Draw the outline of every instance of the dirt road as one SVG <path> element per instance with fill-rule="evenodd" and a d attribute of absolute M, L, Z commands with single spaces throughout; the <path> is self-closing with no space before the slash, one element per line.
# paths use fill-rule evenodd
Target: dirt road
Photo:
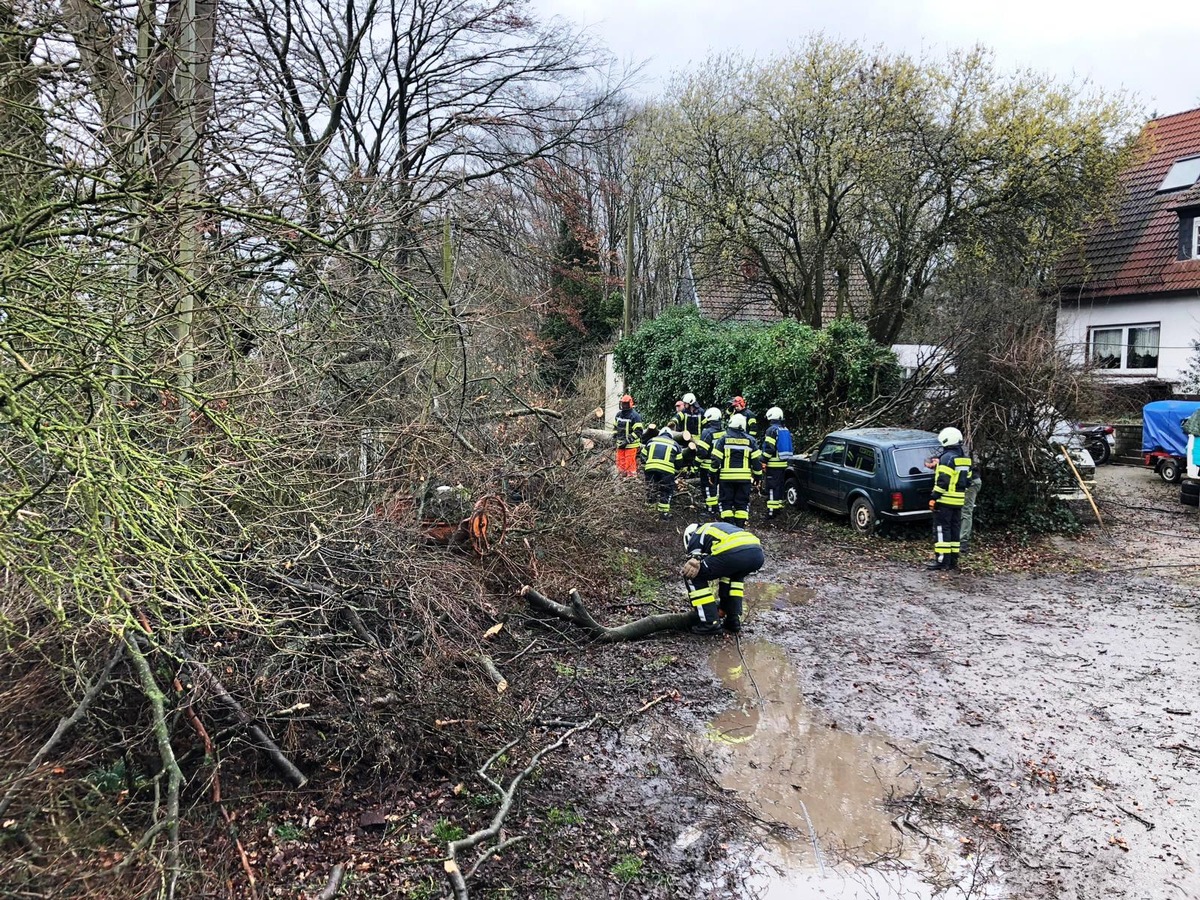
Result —
<path fill-rule="evenodd" d="M 770 563 L 761 578 L 786 594 L 803 589 L 801 603 L 774 603 L 758 615 L 753 637 L 785 649 L 795 681 L 828 729 L 868 735 L 859 749 L 846 754 L 846 769 L 872 760 L 880 767 L 877 797 L 850 796 L 856 806 L 880 804 L 889 788 L 912 796 L 912 787 L 886 773 L 903 771 L 897 760 L 944 770 L 924 772 L 925 793 L 918 799 L 924 837 L 903 819 L 895 830 L 891 854 L 958 896 L 1074 898 L 1125 897 L 1152 900 L 1200 897 L 1200 600 L 1195 581 L 1200 565 L 1200 538 L 1194 513 L 1177 506 L 1177 491 L 1140 469 L 1100 469 L 1098 491 L 1108 525 L 1077 540 L 1053 542 L 1044 564 L 1021 574 L 930 575 L 916 565 L 882 557 L 872 548 L 826 541 L 797 547 L 790 535 L 771 535 Z M 921 860 L 924 854 L 956 843 L 959 860 L 979 856 L 984 864 L 950 871 Z M 769 896 L 840 896 L 803 887 L 793 871 Z M 847 855 L 865 861 L 880 849 L 860 842 Z M 845 816 L 825 817 L 836 840 Z M 925 896 L 915 887 L 879 896 Z M 739 760 L 714 754 L 718 769 Z M 837 801 L 817 799 L 820 814 Z M 880 753 L 880 745 L 895 747 L 891 760 Z M 787 763 L 803 770 L 804 759 Z"/>

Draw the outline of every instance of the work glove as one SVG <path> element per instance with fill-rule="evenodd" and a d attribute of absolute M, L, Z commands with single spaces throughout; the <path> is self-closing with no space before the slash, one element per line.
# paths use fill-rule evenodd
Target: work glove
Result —
<path fill-rule="evenodd" d="M 699 574 L 701 566 L 701 561 L 694 557 L 688 559 L 684 564 L 681 570 L 681 574 L 686 578 L 690 579 L 694 578 Z"/>

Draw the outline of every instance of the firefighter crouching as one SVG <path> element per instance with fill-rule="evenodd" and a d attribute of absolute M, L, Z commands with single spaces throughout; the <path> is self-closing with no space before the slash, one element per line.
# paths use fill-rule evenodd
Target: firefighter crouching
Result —
<path fill-rule="evenodd" d="M 766 411 L 766 418 L 769 423 L 765 433 L 762 449 L 763 466 L 767 492 L 767 520 L 773 519 L 781 514 L 784 506 L 787 466 L 792 454 L 792 443 L 790 431 L 783 423 L 783 412 L 777 405 Z"/>
<path fill-rule="evenodd" d="M 718 505 L 718 469 L 712 454 L 714 444 L 724 433 L 724 427 L 721 421 L 721 411 L 716 407 L 711 407 L 703 413 L 703 428 L 695 440 L 696 454 L 700 475 L 700 483 L 706 512 L 710 518 L 717 518 L 719 514 Z"/>
<path fill-rule="evenodd" d="M 966 454 L 962 446 L 963 434 L 955 427 L 946 427 L 939 433 L 938 439 L 944 450 L 936 462 L 934 486 L 930 507 L 933 512 L 934 547 L 935 557 L 926 567 L 932 570 L 958 570 L 959 564 L 961 520 L 966 490 L 973 476 L 972 461 Z"/>
<path fill-rule="evenodd" d="M 638 453 L 642 445 L 642 438 L 644 430 L 644 424 L 640 414 L 636 411 L 632 395 L 626 394 L 620 398 L 618 411 L 613 422 L 613 435 L 616 448 L 616 461 L 618 474 L 627 477 L 636 476 Z"/>
<path fill-rule="evenodd" d="M 690 600 L 699 620 L 691 631 L 701 634 L 716 634 L 725 631 L 736 635 L 741 629 L 745 579 L 763 566 L 765 559 L 760 540 L 750 532 L 727 522 L 711 522 L 702 524 L 690 524 L 685 530 L 683 538 L 684 548 L 689 556 L 682 569 Z"/>
<path fill-rule="evenodd" d="M 724 435 L 717 439 L 712 449 L 712 457 L 717 468 L 719 481 L 718 502 L 721 519 L 743 527 L 748 523 L 752 484 L 758 479 L 761 467 L 761 455 L 756 440 L 746 432 L 747 423 L 744 416 L 738 412 L 730 417 Z"/>
<path fill-rule="evenodd" d="M 661 519 L 668 520 L 675 487 L 676 473 L 684 451 L 671 430 L 664 428 L 643 446 L 642 451 L 647 484 L 648 495 L 656 505 Z M 682 436 L 685 441 L 691 437 L 685 433 Z"/>

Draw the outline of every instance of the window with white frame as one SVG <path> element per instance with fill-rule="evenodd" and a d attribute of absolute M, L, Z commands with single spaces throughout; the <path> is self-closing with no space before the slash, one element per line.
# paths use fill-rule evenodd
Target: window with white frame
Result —
<path fill-rule="evenodd" d="M 1156 370 L 1158 366 L 1160 323 L 1144 323 L 1135 325 L 1119 325 L 1090 328 L 1088 338 L 1088 359 L 1093 367 L 1102 369 L 1136 371 Z"/>
<path fill-rule="evenodd" d="M 1192 221 L 1192 231 L 1191 252 L 1190 257 L 1193 259 L 1200 259 L 1200 216 L 1196 216 Z"/>

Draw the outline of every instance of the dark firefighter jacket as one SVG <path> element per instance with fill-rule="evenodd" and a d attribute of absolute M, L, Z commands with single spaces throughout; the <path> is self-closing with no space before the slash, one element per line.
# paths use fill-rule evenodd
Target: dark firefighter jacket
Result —
<path fill-rule="evenodd" d="M 940 505 L 951 507 L 963 507 L 965 499 L 965 492 L 973 476 L 972 460 L 968 457 L 960 444 L 947 446 L 940 457 L 935 472 L 935 480 L 933 490 L 933 498 Z"/>
<path fill-rule="evenodd" d="M 645 461 L 644 469 L 647 473 L 654 472 L 664 472 L 674 475 L 682 453 L 682 449 L 669 432 L 663 431 L 644 445 L 640 452 Z"/>
<path fill-rule="evenodd" d="M 634 409 L 618 411 L 613 422 L 613 433 L 617 448 L 640 448 L 644 428 L 644 423 L 639 413 Z"/>
<path fill-rule="evenodd" d="M 776 443 L 776 436 L 781 426 L 779 423 L 772 422 L 768 427 L 763 440 L 762 457 L 768 469 L 782 469 L 787 467 L 787 460 L 779 458 Z"/>
<path fill-rule="evenodd" d="M 761 455 L 756 440 L 744 431 L 733 429 L 727 429 L 722 437 L 716 440 L 711 454 L 722 481 L 751 481 L 761 469 Z"/>

